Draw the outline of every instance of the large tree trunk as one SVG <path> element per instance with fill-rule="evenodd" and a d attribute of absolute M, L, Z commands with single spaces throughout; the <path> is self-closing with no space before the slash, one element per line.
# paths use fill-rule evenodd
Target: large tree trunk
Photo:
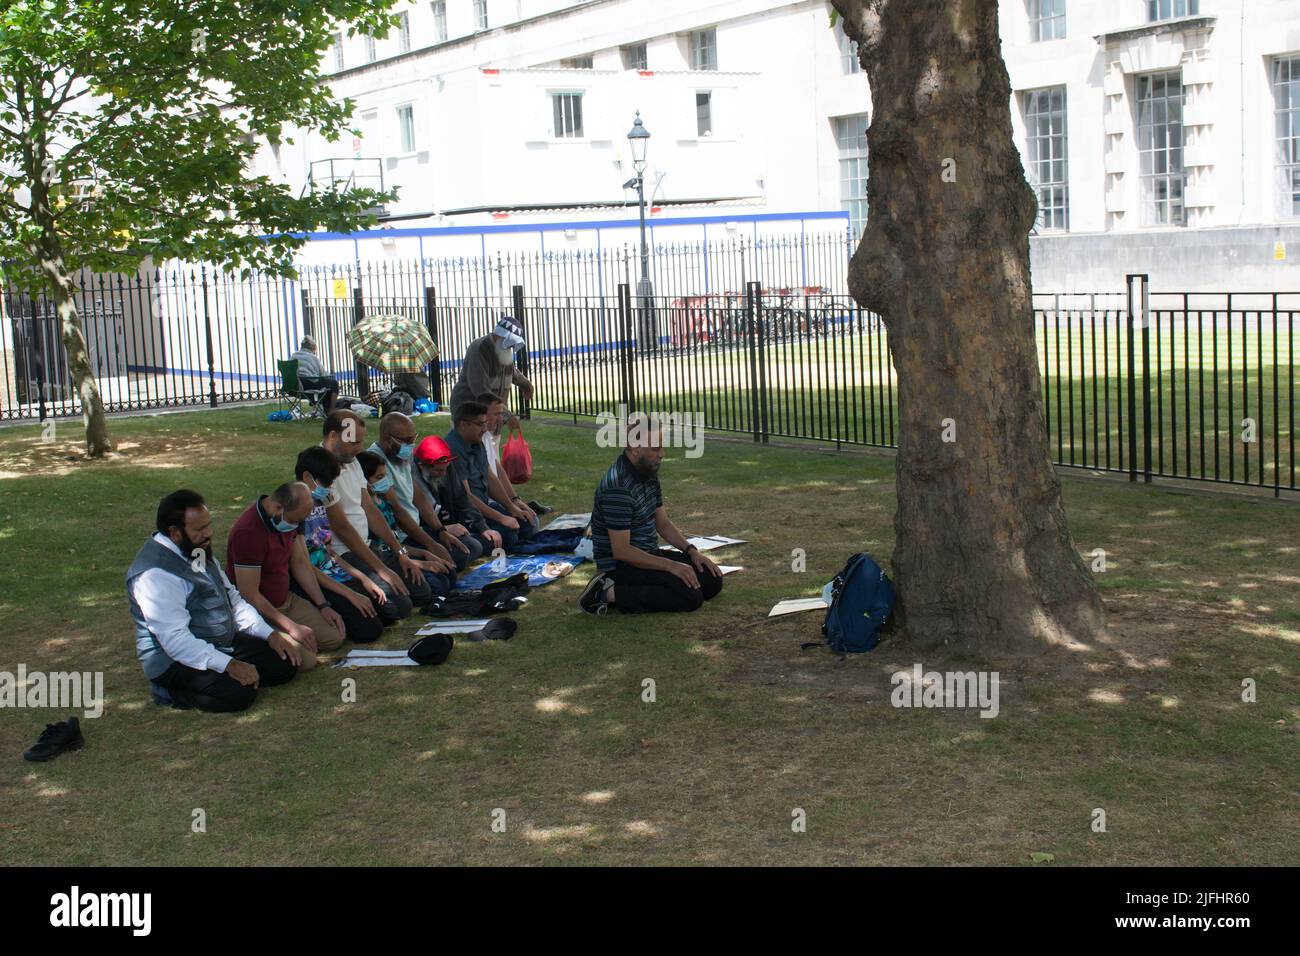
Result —
<path fill-rule="evenodd" d="M 894 555 L 903 636 L 923 643 L 947 642 L 977 649 L 1027 651 L 1050 644 L 1089 642 L 1105 628 L 1101 601 L 1068 529 L 1046 436 L 1032 318 L 1028 238 L 1036 206 L 1011 135 L 1009 78 L 1001 55 L 997 0 L 833 0 L 850 37 L 857 40 L 871 89 L 873 111 L 869 131 L 868 225 L 850 267 L 849 288 L 858 303 L 883 315 L 897 371 L 900 418 Z"/>
<path fill-rule="evenodd" d="M 33 251 L 51 287 L 59 320 L 61 337 L 66 353 L 69 371 L 82 406 L 87 456 L 93 459 L 101 458 L 112 449 L 103 405 L 89 360 L 87 344 L 76 307 L 72 280 L 65 267 L 52 219 L 48 214 L 49 195 L 46 189 L 39 187 L 33 190 L 35 202 L 35 219 L 44 232 Z"/>

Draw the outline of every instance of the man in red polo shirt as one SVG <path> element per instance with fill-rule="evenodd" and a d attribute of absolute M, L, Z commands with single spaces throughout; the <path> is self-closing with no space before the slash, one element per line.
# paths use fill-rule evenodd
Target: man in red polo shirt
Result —
<path fill-rule="evenodd" d="M 276 489 L 271 496 L 263 496 L 245 511 L 232 527 L 228 539 L 226 572 L 245 599 L 252 604 L 269 624 L 285 633 L 295 644 L 301 660 L 298 670 L 309 670 L 316 664 L 316 651 L 335 651 L 344 641 L 344 623 L 324 597 L 303 541 L 298 534 L 299 525 L 314 507 L 311 492 L 303 482 L 289 482 Z M 291 577 L 306 594 L 306 599 L 290 591 Z"/>

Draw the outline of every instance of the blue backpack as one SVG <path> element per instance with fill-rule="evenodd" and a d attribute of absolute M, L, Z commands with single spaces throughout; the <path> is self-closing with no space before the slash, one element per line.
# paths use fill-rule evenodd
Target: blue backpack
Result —
<path fill-rule="evenodd" d="M 843 569 L 823 590 L 823 596 L 829 607 L 821 632 L 831 648 L 838 653 L 862 653 L 876 648 L 880 632 L 890 618 L 896 602 L 895 590 L 887 575 L 867 553 L 857 553 L 850 558 Z"/>

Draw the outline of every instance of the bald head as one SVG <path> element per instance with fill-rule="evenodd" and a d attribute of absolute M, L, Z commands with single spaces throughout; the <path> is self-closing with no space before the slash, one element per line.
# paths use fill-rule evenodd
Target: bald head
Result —
<path fill-rule="evenodd" d="M 288 523 L 297 524 L 306 519 L 314 507 L 310 489 L 303 481 L 294 481 L 281 484 L 270 496 L 270 503 L 267 507 L 273 517 L 280 517 Z"/>
<path fill-rule="evenodd" d="M 380 438 L 390 438 L 395 435 L 402 436 L 408 434 L 413 428 L 410 418 L 403 413 L 394 411 L 389 413 L 382 418 L 380 424 Z"/>

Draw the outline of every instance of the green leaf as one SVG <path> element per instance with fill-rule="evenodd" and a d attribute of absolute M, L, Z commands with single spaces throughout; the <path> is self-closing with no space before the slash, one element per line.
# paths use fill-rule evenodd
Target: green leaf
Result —
<path fill-rule="evenodd" d="M 1056 860 L 1053 854 L 1044 852 L 1031 852 L 1029 855 L 1032 862 L 1035 863 L 1052 863 Z"/>

